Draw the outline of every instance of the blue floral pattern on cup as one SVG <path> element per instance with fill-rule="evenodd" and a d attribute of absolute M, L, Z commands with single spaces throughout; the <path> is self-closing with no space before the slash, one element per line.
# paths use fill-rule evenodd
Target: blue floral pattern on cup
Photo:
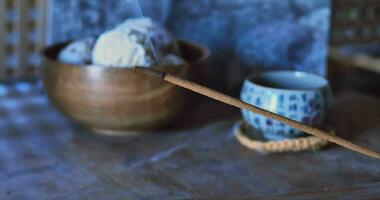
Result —
<path fill-rule="evenodd" d="M 325 114 L 331 97 L 331 91 L 327 80 L 321 77 L 311 74 L 301 72 L 285 71 L 273 71 L 271 72 L 261 73 L 265 75 L 267 74 L 271 75 L 269 81 L 278 81 L 275 79 L 281 79 L 278 84 L 284 84 L 277 87 L 269 87 L 255 82 L 261 75 L 251 77 L 245 80 L 241 93 L 241 98 L 243 101 L 261 108 L 309 125 L 318 126 L 323 123 Z M 279 140 L 304 136 L 304 133 L 298 130 L 279 122 L 251 112 L 247 110 L 242 110 L 242 114 L 245 121 L 256 129 L 262 132 L 265 138 L 272 140 Z M 299 85 L 306 82 L 309 86 Z M 298 84 L 297 79 L 303 79 Z M 313 87 L 314 83 L 308 81 L 315 81 L 315 87 Z M 292 86 L 287 86 L 288 82 L 291 83 Z"/>

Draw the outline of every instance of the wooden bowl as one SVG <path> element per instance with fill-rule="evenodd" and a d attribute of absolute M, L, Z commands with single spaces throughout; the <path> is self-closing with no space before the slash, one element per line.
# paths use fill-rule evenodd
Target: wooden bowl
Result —
<path fill-rule="evenodd" d="M 97 133 L 111 135 L 124 135 L 153 129 L 167 125 L 173 122 L 184 110 L 185 105 L 188 100 L 185 90 L 159 79 L 155 77 L 151 77 L 128 68 L 105 67 L 94 65 L 76 65 L 63 63 L 57 60 L 58 53 L 69 43 L 67 42 L 47 47 L 43 52 L 44 58 L 43 81 L 48 97 L 52 103 L 63 113 L 74 120 L 88 127 Z M 209 51 L 203 47 L 186 41 L 178 41 L 179 47 L 187 63 L 182 65 L 174 66 L 155 66 L 154 68 L 186 78 L 190 77 L 196 73 L 209 55 Z"/>

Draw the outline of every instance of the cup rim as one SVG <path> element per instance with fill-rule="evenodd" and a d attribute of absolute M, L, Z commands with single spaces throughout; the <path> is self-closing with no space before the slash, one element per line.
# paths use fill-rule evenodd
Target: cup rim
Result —
<path fill-rule="evenodd" d="M 259 87 L 268 90 L 280 91 L 285 92 L 310 92 L 323 89 L 324 88 L 329 87 L 329 82 L 325 77 L 315 74 L 301 71 L 293 70 L 272 70 L 270 71 L 261 72 L 257 73 L 253 73 L 246 78 L 245 82 L 250 84 L 256 87 Z M 267 86 L 260 84 L 254 81 L 257 80 L 261 76 L 265 74 L 272 74 L 274 73 L 287 73 L 291 74 L 295 77 L 307 76 L 319 79 L 322 83 L 321 86 L 311 88 L 303 89 L 296 89 L 282 88 Z"/>

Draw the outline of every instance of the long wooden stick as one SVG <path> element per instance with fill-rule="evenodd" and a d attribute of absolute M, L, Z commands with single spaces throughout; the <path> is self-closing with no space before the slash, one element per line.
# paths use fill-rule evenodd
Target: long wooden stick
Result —
<path fill-rule="evenodd" d="M 240 100 L 206 87 L 184 79 L 150 68 L 135 67 L 135 70 L 151 75 L 158 77 L 166 81 L 184 88 L 211 98 L 224 103 L 243 109 L 249 110 L 250 111 L 278 121 L 300 130 L 309 134 L 336 144 L 356 152 L 378 159 L 380 159 L 380 154 L 355 144 L 349 141 L 333 135 L 327 134 L 329 133 L 323 131 L 301 123 L 297 121 L 287 118 L 260 108 L 244 102 Z"/>

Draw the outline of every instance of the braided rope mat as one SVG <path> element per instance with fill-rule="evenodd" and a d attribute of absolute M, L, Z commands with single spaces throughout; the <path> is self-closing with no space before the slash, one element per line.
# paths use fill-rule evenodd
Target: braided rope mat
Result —
<path fill-rule="evenodd" d="M 329 142 L 313 136 L 309 136 L 300 138 L 288 139 L 276 141 L 264 141 L 256 140 L 251 137 L 247 136 L 245 133 L 249 127 L 249 125 L 242 121 L 240 121 L 234 130 L 234 134 L 240 144 L 250 149 L 263 153 L 289 152 L 294 152 L 310 150 L 314 151 L 319 149 L 325 146 Z M 335 134 L 334 131 L 330 131 L 331 134 Z"/>

